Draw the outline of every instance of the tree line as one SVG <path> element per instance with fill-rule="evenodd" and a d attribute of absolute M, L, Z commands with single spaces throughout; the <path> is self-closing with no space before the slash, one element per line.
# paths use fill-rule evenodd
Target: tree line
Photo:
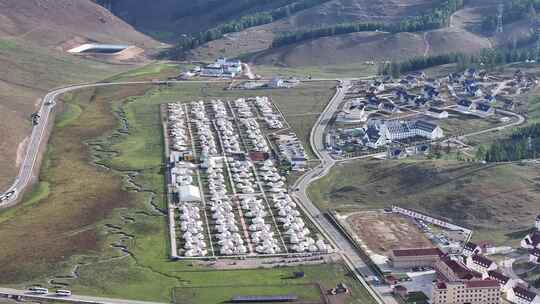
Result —
<path fill-rule="evenodd" d="M 237 3 L 234 7 L 229 9 L 225 8 L 229 3 L 228 1 L 216 0 L 210 0 L 210 1 L 201 3 L 199 2 L 192 3 L 191 5 L 184 6 L 180 8 L 172 14 L 174 20 L 180 19 L 185 17 L 194 16 L 205 13 L 211 10 L 215 10 L 219 8 L 220 13 L 216 16 L 220 18 L 223 16 L 229 16 L 239 11 L 244 11 L 253 7 L 257 5 L 264 5 L 273 2 L 272 0 L 244 0 Z"/>
<path fill-rule="evenodd" d="M 477 149 L 476 156 L 479 160 L 484 160 L 488 162 L 502 162 L 536 158 L 539 156 L 540 148 L 540 124 L 538 123 L 529 126 L 517 129 L 509 138 L 498 140 L 487 147 L 481 146 Z"/>
<path fill-rule="evenodd" d="M 392 33 L 407 32 L 412 32 L 437 29 L 448 25 L 452 14 L 463 7 L 463 0 L 446 0 L 437 8 L 416 16 L 409 17 L 395 24 L 388 24 L 377 22 L 344 23 L 328 26 L 324 26 L 296 31 L 283 33 L 275 38 L 271 47 L 278 47 L 311 39 L 338 35 L 368 31 L 383 31 Z"/>
<path fill-rule="evenodd" d="M 535 49 L 529 49 L 516 48 L 512 49 L 482 49 L 479 54 L 452 53 L 429 56 L 414 57 L 405 61 L 385 63 L 379 66 L 379 74 L 386 75 L 390 75 L 396 78 L 402 74 L 414 71 L 447 64 L 457 64 L 457 70 L 461 71 L 471 67 L 482 67 L 488 69 L 502 64 L 518 62 L 523 62 L 527 60 L 538 59 L 540 56 Z"/>
<path fill-rule="evenodd" d="M 222 38 L 224 34 L 238 32 L 251 27 L 267 24 L 286 17 L 298 12 L 318 5 L 326 2 L 330 0 L 300 0 L 290 4 L 267 11 L 254 13 L 249 15 L 245 15 L 208 30 L 190 36 L 185 35 L 180 38 L 175 47 L 175 55 L 179 55 L 188 50 L 193 49 L 207 42 Z M 261 1 L 271 3 L 276 1 L 264 0 L 258 0 Z"/>

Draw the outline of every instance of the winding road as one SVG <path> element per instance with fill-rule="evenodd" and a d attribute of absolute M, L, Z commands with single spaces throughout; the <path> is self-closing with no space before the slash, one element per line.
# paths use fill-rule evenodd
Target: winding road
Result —
<path fill-rule="evenodd" d="M 47 130 L 49 127 L 49 119 L 56 104 L 56 100 L 59 96 L 71 91 L 88 88 L 113 85 L 128 84 L 143 84 L 147 82 L 133 82 L 129 83 L 103 83 L 85 84 L 70 86 L 58 89 L 48 93 L 43 99 L 38 113 L 40 117 L 38 124 L 33 127 L 27 147 L 26 153 L 18 174 L 14 182 L 10 188 L 2 194 L 0 194 L 0 209 L 10 207 L 17 203 L 22 192 L 30 185 L 33 178 L 34 178 L 40 151 L 45 148 L 46 144 Z"/>
<path fill-rule="evenodd" d="M 336 93 L 321 115 L 312 131 L 310 140 L 315 152 L 322 162 L 320 167 L 307 173 L 303 178 L 298 181 L 297 185 L 302 191 L 292 194 L 300 200 L 304 208 L 318 226 L 340 250 L 345 260 L 357 276 L 372 294 L 378 303 L 383 303 L 378 294 L 371 289 L 364 280 L 362 276 L 372 275 L 369 269 L 363 262 L 347 239 L 326 219 L 315 205 L 307 198 L 306 189 L 309 184 L 327 174 L 335 162 L 324 150 L 323 138 L 325 129 L 344 97 L 347 90 L 350 86 L 350 81 L 341 81 L 341 85 L 337 89 Z M 39 124 L 33 128 L 25 157 L 18 174 L 13 184 L 4 194 L 0 195 L 0 208 L 7 208 L 17 203 L 21 195 L 31 184 L 36 175 L 40 153 L 46 148 L 47 130 L 51 125 L 49 120 L 56 104 L 56 99 L 66 93 L 82 89 L 121 85 L 131 85 L 156 84 L 156 82 L 147 81 L 135 82 L 97 83 L 75 85 L 53 90 L 44 97 L 38 113 L 40 117 Z M 66 301 L 74 301 L 84 303 L 105 303 L 147 304 L 152 302 L 125 300 L 71 295 Z M 58 299 L 52 295 L 33 295 L 23 290 L 0 288 L 0 295 L 21 296 L 32 299 Z M 310 81 L 323 81 L 328 80 L 335 81 L 335 79 L 314 79 Z M 168 81 L 164 83 L 186 83 L 183 81 Z M 384 301 L 384 303 L 396 303 L 393 301 Z M 189 81 L 192 82 L 210 82 L 208 81 Z"/>
<path fill-rule="evenodd" d="M 363 284 L 378 304 L 397 304 L 388 286 L 373 286 L 367 283 L 364 279 L 375 275 L 363 261 L 358 251 L 350 242 L 323 214 L 308 196 L 307 191 L 310 184 L 328 174 L 332 167 L 339 161 L 332 158 L 324 147 L 324 138 L 326 129 L 345 97 L 345 93 L 352 85 L 351 80 L 337 80 L 341 83 L 337 86 L 336 92 L 316 122 L 310 134 L 310 144 L 315 154 L 320 159 L 321 164 L 304 175 L 293 185 L 291 194 L 319 229 L 333 244 L 358 280 Z M 45 96 L 39 111 L 41 118 L 39 124 L 34 127 L 27 148 L 25 158 L 13 185 L 0 198 L 0 209 L 14 205 L 21 194 L 31 183 L 35 176 L 40 151 L 44 150 L 46 144 L 47 132 L 50 123 L 49 119 L 56 104 L 56 100 L 60 95 L 76 90 L 109 86 L 124 85 L 158 84 L 155 82 L 144 81 L 138 82 L 94 83 L 69 86 L 52 91 Z M 78 296 L 72 295 L 68 300 L 84 303 L 94 303 L 149 304 L 150 302 L 114 299 L 95 297 Z M 12 295 L 38 299 L 51 299 L 52 295 L 29 295 L 26 291 L 12 289 L 0 288 L 0 295 Z M 524 123 L 524 117 L 511 112 L 499 111 L 507 115 L 512 115 L 518 118 L 515 122 L 506 126 L 464 135 L 462 137 L 475 135 Z M 161 83 L 187 83 L 184 81 L 167 81 Z M 206 83 L 210 81 L 191 81 L 188 83 Z M 310 81 L 323 81 L 336 79 L 314 79 Z M 367 155 L 363 157 L 370 157 L 374 155 Z M 5 196 L 12 193 L 9 197 Z"/>
<path fill-rule="evenodd" d="M 316 122 L 310 135 L 310 143 L 314 152 L 320 160 L 321 164 L 304 175 L 293 185 L 293 189 L 292 196 L 299 201 L 304 210 L 311 219 L 318 227 L 333 243 L 355 276 L 364 286 L 372 296 L 378 303 L 385 303 L 392 304 L 397 303 L 393 296 L 389 294 L 386 287 L 375 288 L 366 282 L 365 278 L 374 276 L 375 275 L 367 265 L 363 261 L 357 250 L 343 234 L 328 220 L 314 203 L 310 199 L 307 193 L 307 189 L 311 183 L 327 175 L 336 162 L 326 151 L 324 147 L 324 140 L 325 130 L 344 99 L 346 91 L 351 87 L 351 81 L 347 80 L 341 80 L 335 94 Z"/>

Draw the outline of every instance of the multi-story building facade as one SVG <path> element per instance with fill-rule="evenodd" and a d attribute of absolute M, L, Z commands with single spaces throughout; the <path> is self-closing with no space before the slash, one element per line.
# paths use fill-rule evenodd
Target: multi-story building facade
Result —
<path fill-rule="evenodd" d="M 418 248 L 414 249 L 401 249 L 393 250 L 390 259 L 394 268 L 403 268 L 422 267 L 427 266 L 432 267 L 440 258 L 444 253 L 437 248 Z"/>
<path fill-rule="evenodd" d="M 472 280 L 470 281 L 440 282 L 435 282 L 433 285 L 432 304 L 501 304 L 501 292 L 499 283 L 495 280 Z"/>

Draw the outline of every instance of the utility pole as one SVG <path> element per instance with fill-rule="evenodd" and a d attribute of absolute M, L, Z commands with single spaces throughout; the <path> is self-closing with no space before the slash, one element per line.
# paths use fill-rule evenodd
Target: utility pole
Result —
<path fill-rule="evenodd" d="M 501 2 L 498 6 L 497 24 L 497 28 L 496 32 L 499 33 L 503 33 L 503 18 L 504 8 L 504 4 Z"/>
<path fill-rule="evenodd" d="M 537 62 L 540 60 L 540 22 L 537 22 L 535 26 L 536 36 L 537 34 L 536 49 L 536 58 L 535 58 Z"/>

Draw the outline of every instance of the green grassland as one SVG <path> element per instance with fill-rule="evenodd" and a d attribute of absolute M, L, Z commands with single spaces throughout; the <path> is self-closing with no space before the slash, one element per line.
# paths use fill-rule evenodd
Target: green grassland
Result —
<path fill-rule="evenodd" d="M 451 111 L 449 118 L 437 121 L 445 133 L 445 136 L 454 136 L 460 134 L 465 134 L 477 131 L 493 128 L 499 126 L 505 125 L 499 121 L 498 117 L 490 117 L 485 119 L 477 117 L 472 115 L 468 115 L 457 112 Z"/>
<path fill-rule="evenodd" d="M 17 147 L 30 132 L 31 123 L 28 118 L 31 113 L 36 110 L 39 99 L 48 91 L 56 87 L 79 83 L 96 81 L 133 68 L 135 66 L 123 65 L 114 65 L 86 59 L 59 51 L 37 46 L 18 38 L 0 39 L 0 152 L 1 156 L 0 161 L 0 188 L 8 187 L 12 182 L 17 170 L 15 163 Z"/>
<path fill-rule="evenodd" d="M 291 67 L 285 67 L 266 65 L 258 65 L 254 67 L 254 71 L 258 74 L 268 77 L 279 75 L 283 77 L 297 77 L 301 79 L 308 77 L 323 79 L 334 79 L 351 78 L 366 77 L 376 75 L 377 71 L 377 67 L 373 65 L 368 65 L 361 63 L 353 63 L 346 65 L 327 65 L 313 66 Z"/>
<path fill-rule="evenodd" d="M 447 218 L 453 222 L 475 229 L 474 238 L 478 240 L 492 240 L 499 244 L 509 241 L 516 242 L 531 227 L 535 216 L 540 212 L 540 208 L 537 203 L 540 196 L 537 189 L 540 185 L 537 176 L 538 165 L 498 164 L 486 164 L 449 161 L 425 161 L 404 160 L 400 161 L 363 161 L 340 164 L 331 171 L 329 175 L 315 182 L 309 189 L 309 195 L 321 208 L 347 211 L 383 208 L 394 204 L 423 211 L 435 216 Z"/>
<path fill-rule="evenodd" d="M 257 285 L 241 287 L 229 286 L 217 286 L 212 288 L 212 293 L 208 292 L 208 287 L 199 288 L 195 287 L 189 288 L 178 288 L 174 289 L 174 302 L 180 304 L 215 303 L 224 303 L 231 300 L 235 295 L 254 295 L 261 296 L 284 295 L 294 294 L 298 297 L 300 302 L 305 303 L 321 303 L 321 291 L 317 285 L 303 285 L 290 283 L 292 284 L 274 285 Z"/>
<path fill-rule="evenodd" d="M 166 219 L 162 211 L 165 205 L 163 156 L 163 136 L 160 123 L 159 103 L 196 100 L 200 98 L 270 95 L 287 115 L 321 111 L 332 92 L 333 82 L 303 84 L 296 90 L 252 91 L 223 91 L 223 85 L 188 83 L 173 86 L 131 85 L 82 90 L 65 97 L 63 112 L 59 114 L 47 151 L 40 176 L 41 182 L 22 204 L 0 213 L 0 238 L 4 244 L 0 248 L 0 284 L 23 288 L 32 284 L 41 284 L 52 287 L 67 284 L 76 293 L 92 295 L 171 302 L 174 290 L 177 298 L 183 295 L 178 288 L 197 287 L 197 295 L 207 303 L 220 303 L 231 294 L 264 291 L 250 286 L 265 286 L 289 284 L 292 272 L 303 271 L 307 274 L 304 278 L 294 280 L 293 284 L 319 284 L 326 290 L 341 281 L 352 287 L 353 297 L 347 298 L 349 303 L 372 303 L 365 289 L 348 275 L 348 271 L 340 264 L 330 264 L 262 269 L 218 271 L 190 262 L 173 262 L 168 259 L 169 248 Z M 290 116 L 295 129 L 306 137 L 316 116 L 302 117 Z M 298 285 L 284 289 L 310 299 L 315 298 L 315 291 Z M 159 70 L 146 69 L 132 74 L 137 79 L 152 79 Z M 115 79 L 131 79 L 123 74 Z M 236 286 L 232 288 L 215 288 L 230 285 Z"/>
<path fill-rule="evenodd" d="M 159 62 L 155 62 L 139 68 L 111 77 L 106 81 L 111 82 L 134 81 L 147 81 L 155 79 L 163 80 L 171 76 L 178 76 L 183 68 L 191 67 L 188 65 L 184 65 L 171 63 Z"/>

